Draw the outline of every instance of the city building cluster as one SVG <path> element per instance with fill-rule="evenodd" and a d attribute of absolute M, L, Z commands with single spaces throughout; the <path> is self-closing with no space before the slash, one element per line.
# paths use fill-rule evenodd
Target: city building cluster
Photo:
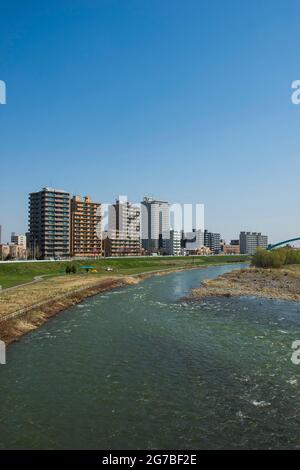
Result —
<path fill-rule="evenodd" d="M 222 239 L 220 233 L 215 233 L 196 228 L 189 231 L 171 229 L 170 224 L 170 202 L 157 200 L 151 197 L 145 197 L 139 205 L 128 202 L 127 199 L 120 198 L 108 206 L 105 228 L 104 225 L 103 205 L 99 202 L 93 202 L 89 196 L 81 197 L 77 195 L 73 196 L 67 191 L 45 187 L 40 191 L 29 193 L 29 225 L 28 232 L 22 236 L 12 232 L 10 243 L 1 244 L 1 227 L 0 228 L 0 260 L 25 259 L 49 259 L 86 258 L 151 255 L 151 256 L 164 255 L 176 256 L 189 255 L 254 254 L 258 247 L 267 248 L 268 244 L 268 236 L 254 232 L 241 232 L 239 238 L 233 240 L 228 244 Z"/>

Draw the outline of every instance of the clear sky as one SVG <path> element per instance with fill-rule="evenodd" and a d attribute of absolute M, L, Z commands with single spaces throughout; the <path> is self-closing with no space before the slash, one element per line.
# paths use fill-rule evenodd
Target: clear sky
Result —
<path fill-rule="evenodd" d="M 130 200 L 137 202 L 146 194 L 174 202 L 205 204 L 206 225 L 209 230 L 218 231 L 227 239 L 237 236 L 240 230 L 261 231 L 270 235 L 272 241 L 300 234 L 299 205 L 300 145 L 300 107 L 291 103 L 291 82 L 300 78 L 299 44 L 300 40 L 300 3 L 292 0 L 221 0 L 217 1 L 185 0 L 80 0 L 8 1 L 0 0 L 0 78 L 7 84 L 7 105 L 0 105 L 0 147 L 1 169 L 0 219 L 6 240 L 11 231 L 24 232 L 27 228 L 27 193 L 49 186 L 65 189 L 72 193 L 89 194 L 96 200 L 110 203 L 120 194 L 127 194 Z"/>

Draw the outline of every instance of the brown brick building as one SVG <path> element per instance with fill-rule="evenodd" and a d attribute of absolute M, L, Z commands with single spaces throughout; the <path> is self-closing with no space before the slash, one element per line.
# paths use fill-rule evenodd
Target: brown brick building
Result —
<path fill-rule="evenodd" d="M 82 200 L 80 196 L 74 196 L 71 200 L 71 221 L 70 228 L 71 250 L 71 256 L 78 257 L 89 257 L 102 256 L 102 238 L 101 223 L 102 219 L 101 212 L 101 204 L 99 203 L 93 202 L 89 196 L 84 197 Z"/>
<path fill-rule="evenodd" d="M 224 254 L 240 254 L 240 245 L 236 245 L 230 244 L 231 245 L 224 244 L 223 249 Z"/>

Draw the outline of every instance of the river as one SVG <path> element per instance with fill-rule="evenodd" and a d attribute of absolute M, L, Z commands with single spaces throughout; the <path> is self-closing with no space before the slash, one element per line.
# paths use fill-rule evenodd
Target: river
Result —
<path fill-rule="evenodd" d="M 9 347 L 6 366 L 0 366 L 0 449 L 211 449 L 246 448 L 300 448 L 300 367 L 291 362 L 291 343 L 300 337 L 300 304 L 251 298 L 237 299 L 232 298 L 187 302 L 182 299 L 192 287 L 197 287 L 203 278 L 211 278 L 238 266 L 228 265 L 175 273 L 146 280 L 139 284 L 98 295 L 56 316 L 43 326 Z"/>

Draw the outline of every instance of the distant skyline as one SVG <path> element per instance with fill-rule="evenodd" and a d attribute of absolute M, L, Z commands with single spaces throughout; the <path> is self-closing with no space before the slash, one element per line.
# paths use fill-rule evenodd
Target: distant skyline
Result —
<path fill-rule="evenodd" d="M 211 231 L 219 232 L 227 240 L 237 237 L 241 230 L 258 231 L 268 234 L 271 242 L 300 235 L 299 208 L 299 184 L 300 164 L 298 139 L 300 120 L 300 107 L 291 103 L 291 83 L 300 78 L 297 48 L 300 37 L 299 23 L 300 5 L 297 1 L 270 0 L 245 2 L 234 0 L 209 2 L 197 1 L 84 0 L 40 2 L 30 0 L 0 3 L 0 79 L 6 83 L 6 105 L 0 105 L 0 153 L 1 161 L 0 218 L 3 239 L 8 241 L 12 231 L 22 233 L 27 230 L 28 194 L 47 186 L 65 189 L 73 194 L 90 195 L 95 201 L 112 202 L 120 194 L 126 194 L 131 202 L 140 202 L 144 194 L 175 203 L 205 203 L 205 226 Z"/>

